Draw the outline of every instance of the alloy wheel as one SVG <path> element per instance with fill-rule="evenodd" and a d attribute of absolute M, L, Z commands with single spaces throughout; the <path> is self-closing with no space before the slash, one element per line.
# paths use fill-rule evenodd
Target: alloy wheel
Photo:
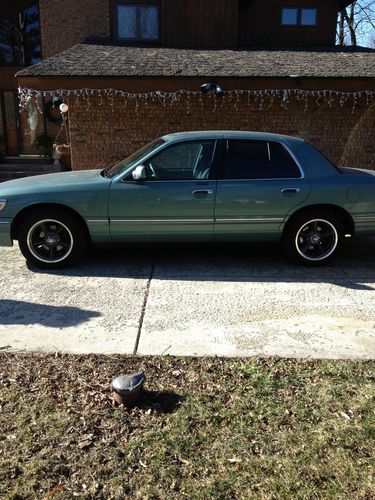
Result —
<path fill-rule="evenodd" d="M 74 244 L 72 233 L 66 225 L 59 221 L 51 219 L 37 221 L 29 230 L 27 236 L 27 247 L 32 255 L 41 262 L 54 264 L 62 261 L 68 257 L 73 248 L 73 242 Z"/>
<path fill-rule="evenodd" d="M 327 259 L 336 249 L 338 242 L 338 233 L 334 225 L 329 221 L 321 219 L 315 219 L 304 223 L 298 231 L 295 240 L 296 249 L 303 258 L 312 261 L 319 261 Z"/>

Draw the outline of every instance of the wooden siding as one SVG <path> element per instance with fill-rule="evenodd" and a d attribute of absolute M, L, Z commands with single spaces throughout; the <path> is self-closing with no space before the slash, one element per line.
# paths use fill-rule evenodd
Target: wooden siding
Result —
<path fill-rule="evenodd" d="M 160 33 L 159 46 L 182 47 L 218 48 L 244 46 L 331 46 L 335 44 L 337 14 L 339 7 L 339 0 L 304 0 L 302 4 L 301 0 L 207 0 L 203 1 L 199 0 L 131 0 L 135 3 L 152 3 L 160 5 Z M 281 13 L 283 7 L 318 8 L 317 26 L 281 26 Z M 111 0 L 111 16 L 113 19 L 114 7 L 119 0 Z M 112 37 L 115 31 L 112 25 Z"/>
<path fill-rule="evenodd" d="M 325 0 L 305 0 L 302 2 L 299 0 L 240 0 L 239 46 L 328 46 L 335 45 L 336 31 L 336 24 L 338 7 L 336 2 L 328 2 Z M 285 7 L 312 8 L 317 8 L 317 26 L 282 26 L 281 21 L 282 9 Z"/>
<path fill-rule="evenodd" d="M 192 0 L 188 1 L 182 0 L 162 0 L 161 29 L 162 27 L 162 44 L 166 46 L 193 47 L 232 47 L 237 45 L 238 19 L 238 12 L 237 3 L 232 0 L 222 0 L 210 1 Z"/>

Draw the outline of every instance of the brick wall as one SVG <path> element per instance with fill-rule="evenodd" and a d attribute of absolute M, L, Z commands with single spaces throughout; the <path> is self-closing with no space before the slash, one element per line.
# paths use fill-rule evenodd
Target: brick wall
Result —
<path fill-rule="evenodd" d="M 263 109 L 259 109 L 259 101 L 231 98 L 217 99 L 215 110 L 214 98 L 204 96 L 187 98 L 171 105 L 167 103 L 165 107 L 159 102 L 139 103 L 137 112 L 134 103 L 129 103 L 125 107 L 123 98 L 114 98 L 112 107 L 106 98 L 91 97 L 89 102 L 80 98 L 73 97 L 69 99 L 69 112 L 73 169 L 83 169 L 107 167 L 124 158 L 146 143 L 163 134 L 179 131 L 221 129 L 246 130 L 274 132 L 298 136 L 307 140 L 323 152 L 335 163 L 342 166 L 353 166 L 365 168 L 375 168 L 375 145 L 373 139 L 375 135 L 375 104 L 367 106 L 365 102 L 360 102 L 353 112 L 352 103 L 329 105 L 325 103 L 318 104 L 312 101 L 305 110 L 305 104 L 295 100 L 291 101 L 287 109 L 280 106 L 280 102 L 275 100 L 273 104 L 266 102 Z"/>
<path fill-rule="evenodd" d="M 39 0 L 41 33 L 42 43 L 42 56 L 45 58 L 67 49 L 72 46 L 83 41 L 86 37 L 93 36 L 108 37 L 110 32 L 109 7 L 109 0 Z"/>

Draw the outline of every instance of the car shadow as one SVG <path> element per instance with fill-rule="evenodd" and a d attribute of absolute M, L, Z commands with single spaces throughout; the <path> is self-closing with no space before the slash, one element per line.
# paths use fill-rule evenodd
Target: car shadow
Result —
<path fill-rule="evenodd" d="M 373 291 L 375 280 L 375 237 L 348 240 L 345 246 L 332 263 L 318 267 L 310 267 L 295 265 L 284 256 L 279 244 L 241 243 L 219 244 L 168 244 L 130 245 L 112 248 L 93 249 L 74 266 L 60 270 L 41 271 L 29 265 L 29 269 L 34 272 L 64 276 L 87 277 L 106 277 L 144 279 L 195 281 L 239 282 L 271 282 L 332 283 L 345 288 Z"/>
<path fill-rule="evenodd" d="M 54 306 L 43 304 L 39 304 L 15 300 L 0 300 L 0 325 L 26 325 L 37 324 L 49 327 L 58 328 L 65 328 L 71 326 L 77 326 L 95 317 L 101 316 L 101 313 L 94 311 L 84 310 L 77 307 L 63 306 Z"/>

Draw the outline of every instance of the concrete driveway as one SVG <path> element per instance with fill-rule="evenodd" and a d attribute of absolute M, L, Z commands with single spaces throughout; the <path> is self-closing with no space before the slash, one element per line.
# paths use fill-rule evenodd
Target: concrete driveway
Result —
<path fill-rule="evenodd" d="M 345 251 L 331 266 L 313 269 L 293 266 L 281 256 L 278 246 L 243 245 L 137 246 L 121 249 L 95 251 L 78 265 L 64 271 L 42 272 L 27 267 L 17 247 L 0 250 L 1 275 L 0 280 L 0 350 L 61 351 L 79 353 L 106 353 L 239 356 L 270 355 L 322 358 L 375 358 L 375 238 L 349 243 Z"/>

